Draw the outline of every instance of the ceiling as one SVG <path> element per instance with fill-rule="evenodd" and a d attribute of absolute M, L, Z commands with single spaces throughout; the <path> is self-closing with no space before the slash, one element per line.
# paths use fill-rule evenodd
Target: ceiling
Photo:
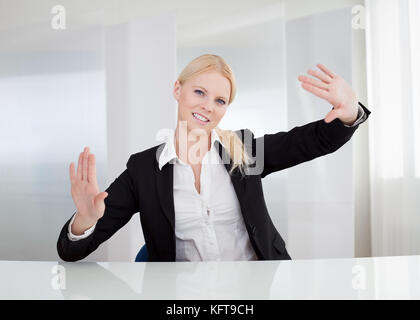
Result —
<path fill-rule="evenodd" d="M 152 1 L 136 0 L 55 0 L 0 0 L 0 50 L 12 52 L 34 49 L 53 39 L 57 37 L 57 33 L 52 32 L 51 21 L 54 15 L 51 11 L 58 3 L 66 8 L 66 28 L 70 30 L 84 29 L 93 26 L 104 26 L 122 23 L 136 19 L 148 18 L 164 14 L 168 14 L 175 17 L 177 36 L 177 45 L 190 41 L 200 35 L 221 32 L 225 29 L 233 28 L 247 24 L 255 23 L 275 17 L 282 13 L 283 0 L 214 0 L 210 1 L 190 0 L 156 0 Z"/>
<path fill-rule="evenodd" d="M 315 1 L 299 0 L 159 0 L 148 1 L 142 0 L 8 0 L 0 0 L 0 52 L 11 52 L 32 50 L 44 45 L 49 42 L 53 43 L 58 39 L 65 39 L 62 33 L 52 32 L 51 21 L 54 14 L 50 11 L 58 4 L 63 5 L 66 10 L 66 28 L 73 31 L 84 30 L 88 27 L 113 25 L 129 21 L 167 14 L 175 18 L 177 46 L 189 45 L 195 41 L 201 36 L 215 35 L 228 30 L 283 17 L 287 20 L 318 11 L 330 10 L 345 5 L 352 5 L 365 2 L 361 0 L 319 0 Z"/>
<path fill-rule="evenodd" d="M 79 23 L 98 22 L 94 17 L 100 17 L 102 23 L 106 25 L 120 23 L 135 18 L 147 17 L 164 12 L 171 12 L 176 14 L 177 18 L 177 24 L 181 25 L 195 23 L 202 21 L 207 21 L 222 16 L 226 16 L 240 12 L 249 12 L 270 5 L 282 3 L 282 0 L 214 0 L 210 1 L 190 0 L 155 0 L 151 1 L 137 0 L 38 0 L 0 0 L 0 30 L 23 27 L 50 21 L 52 16 L 51 12 L 51 8 L 58 4 L 62 5 L 66 8 L 67 20 L 69 22 Z"/>

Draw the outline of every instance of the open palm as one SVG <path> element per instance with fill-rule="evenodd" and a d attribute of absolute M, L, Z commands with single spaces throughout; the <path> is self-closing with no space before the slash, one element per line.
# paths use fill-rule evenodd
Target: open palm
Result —
<path fill-rule="evenodd" d="M 107 192 L 100 192 L 96 175 L 96 162 L 94 154 L 89 154 L 89 147 L 85 147 L 84 152 L 80 153 L 76 175 L 75 168 L 73 161 L 70 165 L 71 194 L 76 207 L 84 221 L 94 224 L 99 219 L 103 216 L 105 209 L 104 199 L 108 196 Z"/>
<path fill-rule="evenodd" d="M 302 75 L 297 78 L 301 82 L 304 89 L 325 100 L 331 104 L 334 108 L 325 116 L 325 122 L 329 123 L 338 117 L 344 124 L 350 125 L 356 121 L 358 112 L 358 100 L 356 95 L 349 84 L 341 77 L 323 65 L 318 63 L 317 67 L 322 71 L 312 70 L 313 69 L 308 70 L 308 74 L 318 79 L 316 79 Z"/>

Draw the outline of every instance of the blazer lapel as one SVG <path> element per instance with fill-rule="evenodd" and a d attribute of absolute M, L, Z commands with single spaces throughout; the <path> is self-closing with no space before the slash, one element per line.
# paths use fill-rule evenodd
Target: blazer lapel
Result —
<path fill-rule="evenodd" d="M 162 170 L 159 170 L 158 165 L 156 166 L 157 174 L 157 187 L 158 199 L 162 209 L 172 228 L 175 229 L 175 214 L 174 210 L 173 187 L 173 164 L 167 162 L 162 168 Z"/>

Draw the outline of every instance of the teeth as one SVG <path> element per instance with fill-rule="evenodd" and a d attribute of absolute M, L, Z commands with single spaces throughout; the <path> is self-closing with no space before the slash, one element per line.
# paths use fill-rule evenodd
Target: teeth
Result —
<path fill-rule="evenodd" d="M 200 114 L 193 113 L 193 116 L 197 118 L 202 121 L 206 122 L 210 121 L 209 120 L 199 115 Z"/>

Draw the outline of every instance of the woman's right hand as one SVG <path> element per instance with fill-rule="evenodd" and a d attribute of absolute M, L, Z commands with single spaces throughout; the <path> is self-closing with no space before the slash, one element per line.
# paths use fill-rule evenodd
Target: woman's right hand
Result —
<path fill-rule="evenodd" d="M 72 198 L 78 211 L 76 219 L 86 227 L 93 225 L 103 216 L 105 209 L 104 199 L 109 195 L 105 192 L 100 192 L 97 181 L 96 173 L 95 156 L 94 154 L 89 154 L 89 147 L 85 147 L 83 152 L 79 156 L 77 171 L 76 175 L 73 161 L 70 165 L 70 170 L 71 190 Z"/>

